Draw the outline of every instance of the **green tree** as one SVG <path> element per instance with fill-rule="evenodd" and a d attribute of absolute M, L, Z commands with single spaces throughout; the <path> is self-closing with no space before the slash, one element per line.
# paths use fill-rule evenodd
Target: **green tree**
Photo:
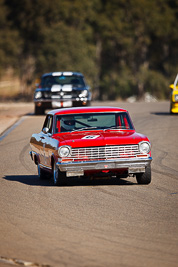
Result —
<path fill-rule="evenodd" d="M 38 49 L 38 59 L 36 67 L 38 74 L 45 72 L 60 70 L 80 71 L 87 74 L 88 78 L 92 79 L 95 73 L 95 66 L 94 61 L 95 53 L 95 49 L 94 45 L 88 44 L 81 33 L 82 32 L 67 26 L 63 23 L 59 23 L 51 28 L 46 28 L 43 34 L 43 41 L 44 39 L 43 45 L 39 51 Z"/>
<path fill-rule="evenodd" d="M 159 90 L 153 90 L 154 94 L 160 97 L 166 96 L 168 89 L 168 83 L 165 81 L 176 68 L 177 64 L 174 59 L 178 56 L 177 33 L 175 25 L 177 24 L 177 1 L 134 0 L 126 1 L 119 1 L 115 0 L 109 1 L 102 1 L 102 5 L 96 29 L 99 33 L 100 44 L 101 48 L 100 63 L 102 67 L 100 75 L 100 98 L 106 98 L 107 94 L 111 98 L 115 98 L 119 96 L 123 97 L 130 94 L 136 94 L 140 99 L 145 91 L 151 90 L 146 86 L 150 83 L 148 78 L 154 77 L 157 71 L 157 78 L 160 78 L 160 83 Z M 163 93 L 156 93 L 162 89 Z"/>
<path fill-rule="evenodd" d="M 93 14 L 93 6 L 90 1 L 81 3 L 79 0 L 72 1 L 56 0 L 52 1 L 46 0 L 30 0 L 32 1 L 24 0 L 6 0 L 6 5 L 9 9 L 9 14 L 8 18 L 12 23 L 14 29 L 19 31 L 19 35 L 23 38 L 23 48 L 19 57 L 20 75 L 21 78 L 23 91 L 27 90 L 27 85 L 31 86 L 33 79 L 38 75 L 47 71 L 64 70 L 70 69 L 82 71 L 91 81 L 95 71 L 95 46 L 92 41 L 92 27 L 86 22 L 92 20 Z"/>
<path fill-rule="evenodd" d="M 17 30 L 12 30 L 11 28 L 11 24 L 8 20 L 7 17 L 8 13 L 8 9 L 4 4 L 4 0 L 0 0 L 0 60 L 0 75 L 3 75 L 5 69 L 12 67 L 15 69 L 17 65 L 17 59 L 20 53 L 22 40 L 20 39 L 19 34 Z"/>
<path fill-rule="evenodd" d="M 150 92 L 159 98 L 163 98 L 167 96 L 169 91 L 168 85 L 169 81 L 174 79 L 178 65 L 177 61 L 178 51 L 178 32 L 176 28 L 178 15 L 178 0 L 92 0 L 88 1 L 74 0 L 19 0 L 0 0 L 0 53 L 1 59 L 0 66 L 1 70 L 10 65 L 18 71 L 21 81 L 22 92 L 29 92 L 35 78 L 45 72 L 65 70 L 75 70 L 83 72 L 87 79 L 94 89 L 93 94 L 96 98 L 103 99 L 107 99 L 126 98 L 131 95 L 135 94 L 141 99 L 146 91 Z"/>

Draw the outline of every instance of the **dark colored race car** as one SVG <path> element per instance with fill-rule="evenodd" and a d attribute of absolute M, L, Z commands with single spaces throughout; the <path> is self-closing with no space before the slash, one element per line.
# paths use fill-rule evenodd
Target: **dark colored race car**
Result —
<path fill-rule="evenodd" d="M 67 178 L 73 177 L 98 177 L 102 176 L 107 177 L 127 178 L 128 176 L 135 177 L 139 184 L 149 184 L 151 181 L 151 145 L 149 139 L 142 134 L 136 133 L 133 124 L 127 111 L 123 109 L 111 107 L 81 107 L 79 108 L 74 108 L 60 109 L 48 112 L 41 132 L 37 134 L 33 134 L 30 141 L 31 150 L 30 153 L 32 159 L 37 166 L 39 178 L 46 178 L 48 173 L 52 174 L 54 185 L 60 185 L 66 183 Z"/>
<path fill-rule="evenodd" d="M 90 87 L 86 83 L 83 74 L 76 72 L 53 72 L 51 73 L 47 73 L 42 75 L 41 80 L 38 86 L 35 91 L 34 95 L 35 113 L 37 115 L 44 114 L 46 109 L 50 109 L 63 107 L 82 106 L 86 106 L 90 105 L 91 97 Z"/>

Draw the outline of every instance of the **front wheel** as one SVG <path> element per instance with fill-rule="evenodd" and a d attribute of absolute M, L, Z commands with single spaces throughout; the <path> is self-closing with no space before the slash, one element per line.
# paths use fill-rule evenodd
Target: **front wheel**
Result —
<path fill-rule="evenodd" d="M 86 107 L 87 106 L 91 106 L 91 101 L 87 101 Z"/>
<path fill-rule="evenodd" d="M 59 171 L 59 170 L 55 162 L 53 164 L 53 184 L 56 185 L 65 185 L 66 183 L 66 174 L 63 172 Z"/>
<path fill-rule="evenodd" d="M 35 113 L 34 111 L 35 115 L 44 115 L 44 111 L 46 111 L 41 107 L 39 107 L 35 105 Z"/>
<path fill-rule="evenodd" d="M 136 179 L 138 184 L 149 184 L 151 181 L 151 166 L 148 167 L 147 166 L 144 173 L 140 173 L 136 174 Z"/>

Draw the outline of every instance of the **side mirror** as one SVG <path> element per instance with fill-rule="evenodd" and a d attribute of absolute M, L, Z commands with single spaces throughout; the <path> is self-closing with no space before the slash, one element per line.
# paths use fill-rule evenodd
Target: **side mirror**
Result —
<path fill-rule="evenodd" d="M 174 84 L 170 84 L 169 88 L 170 87 L 173 91 L 174 88 Z"/>
<path fill-rule="evenodd" d="M 42 128 L 44 129 L 42 130 L 44 134 L 47 134 L 49 132 L 49 128 L 45 127 L 46 128 Z"/>

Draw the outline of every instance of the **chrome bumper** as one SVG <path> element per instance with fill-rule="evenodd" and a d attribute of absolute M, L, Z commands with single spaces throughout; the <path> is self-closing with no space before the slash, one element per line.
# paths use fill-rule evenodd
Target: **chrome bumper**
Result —
<path fill-rule="evenodd" d="M 73 162 L 66 162 L 68 163 L 61 162 L 57 162 L 57 165 L 60 171 L 65 172 L 67 176 L 80 176 L 84 175 L 84 171 L 93 170 L 122 169 L 128 169 L 128 173 L 131 174 L 145 172 L 145 167 L 150 166 L 152 160 L 152 156 L 148 158 L 125 159 L 113 160 L 97 161 L 93 161 Z"/>
<path fill-rule="evenodd" d="M 42 99 L 44 98 L 38 99 L 34 99 L 35 104 L 37 102 L 47 103 L 50 102 L 50 103 L 53 102 L 61 102 L 70 101 L 74 102 L 85 101 L 89 101 L 92 99 L 89 97 L 82 98 L 78 97 L 72 98 L 73 97 L 69 98 L 54 98 Z"/>

